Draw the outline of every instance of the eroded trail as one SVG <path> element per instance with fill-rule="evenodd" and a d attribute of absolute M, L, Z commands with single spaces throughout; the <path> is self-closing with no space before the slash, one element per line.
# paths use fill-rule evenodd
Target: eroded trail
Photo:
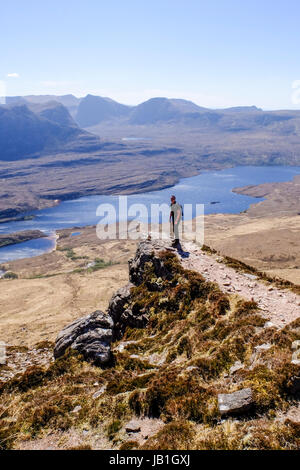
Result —
<path fill-rule="evenodd" d="M 209 281 L 216 282 L 224 292 L 231 294 L 237 293 L 243 298 L 256 301 L 265 316 L 275 325 L 281 328 L 293 321 L 300 316 L 300 296 L 293 292 L 287 289 L 279 289 L 274 286 L 269 286 L 259 279 L 254 275 L 239 272 L 232 268 L 227 266 L 221 262 L 222 258 L 217 255 L 213 255 L 207 254 L 200 249 L 200 247 L 192 242 L 183 242 L 183 249 L 190 254 L 188 257 L 183 257 L 181 262 L 185 268 L 197 271 L 203 275 Z"/>

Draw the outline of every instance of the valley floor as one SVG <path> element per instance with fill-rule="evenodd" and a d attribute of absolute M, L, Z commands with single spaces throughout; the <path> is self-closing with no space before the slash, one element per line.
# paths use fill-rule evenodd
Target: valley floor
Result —
<path fill-rule="evenodd" d="M 251 217 L 248 213 L 239 215 L 221 214 L 211 215 L 206 218 L 205 229 L 205 243 L 217 250 L 222 254 L 238 259 L 257 268 L 259 270 L 265 272 L 271 276 L 277 276 L 287 280 L 296 284 L 300 284 L 300 217 L 296 215 L 290 216 Z"/>
<path fill-rule="evenodd" d="M 0 280 L 0 340 L 4 340 L 9 344 L 29 347 L 43 340 L 54 341 L 58 332 L 68 323 L 77 318 L 98 309 L 105 309 L 113 293 L 123 284 L 127 282 L 128 274 L 128 259 L 134 254 L 136 247 L 136 242 L 113 241 L 101 243 L 96 236 L 94 228 L 85 228 L 79 237 L 71 237 L 71 230 L 61 231 L 56 251 L 36 257 L 15 261 L 5 265 L 6 269 L 17 274 L 19 279 L 11 280 Z M 94 260 L 103 260 L 102 264 L 96 265 Z"/>

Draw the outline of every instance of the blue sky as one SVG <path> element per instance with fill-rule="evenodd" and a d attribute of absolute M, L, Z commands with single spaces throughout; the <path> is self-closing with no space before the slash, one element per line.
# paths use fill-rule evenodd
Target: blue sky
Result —
<path fill-rule="evenodd" d="M 79 97 L 89 93 L 107 96 L 128 104 L 136 104 L 154 96 L 180 97 L 190 99 L 203 106 L 218 107 L 255 104 L 266 109 L 291 108 L 300 109 L 300 26 L 300 0 L 84 0 L 16 0 L 0 1 L 0 41 L 1 46 L 0 65 L 0 80 L 5 81 L 8 95 L 39 94 L 61 94 L 72 93 Z"/>

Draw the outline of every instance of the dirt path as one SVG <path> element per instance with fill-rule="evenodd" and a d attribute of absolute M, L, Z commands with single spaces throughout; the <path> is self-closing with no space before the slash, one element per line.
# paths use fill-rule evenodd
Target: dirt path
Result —
<path fill-rule="evenodd" d="M 185 268 L 194 270 L 199 272 L 209 281 L 216 282 L 224 292 L 231 294 L 238 294 L 246 299 L 252 299 L 256 301 L 264 314 L 275 325 L 281 328 L 294 320 L 300 316 L 300 296 L 288 290 L 268 286 L 261 281 L 254 275 L 242 273 L 236 271 L 220 262 L 221 258 L 216 255 L 209 255 L 203 252 L 198 245 L 192 242 L 183 242 L 183 249 L 191 254 L 186 258 L 182 258 L 182 264 Z"/>

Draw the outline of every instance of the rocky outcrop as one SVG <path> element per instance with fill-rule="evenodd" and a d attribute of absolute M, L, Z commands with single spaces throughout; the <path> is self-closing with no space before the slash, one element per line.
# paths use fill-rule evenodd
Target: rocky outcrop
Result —
<path fill-rule="evenodd" d="M 119 289 L 113 296 L 109 304 L 108 313 L 112 319 L 114 323 L 113 332 L 113 339 L 116 340 L 122 337 L 127 326 L 134 328 L 141 327 L 145 327 L 147 320 L 147 316 L 145 316 L 139 312 L 133 309 L 130 302 L 131 298 L 131 290 L 135 285 L 129 282 L 127 285 Z"/>
<path fill-rule="evenodd" d="M 153 272 L 153 279 L 148 280 L 148 284 L 151 284 L 151 290 L 159 290 L 162 279 L 171 279 L 172 275 L 168 270 L 160 256 L 160 253 L 167 249 L 171 251 L 175 251 L 169 245 L 169 243 L 159 240 L 147 240 L 141 242 L 138 247 L 135 257 L 129 261 L 129 276 L 130 282 L 124 287 L 118 290 L 112 298 L 109 305 L 108 313 L 112 318 L 114 322 L 114 339 L 120 339 L 123 335 L 127 327 L 134 328 L 143 328 L 147 325 L 149 318 L 149 312 L 141 306 L 131 302 L 131 288 L 138 286 L 145 281 L 146 275 L 150 268 Z"/>
<path fill-rule="evenodd" d="M 132 328 L 145 328 L 148 322 L 149 318 L 149 312 L 143 308 L 141 310 L 139 306 L 134 305 L 131 307 L 129 307 L 124 310 L 120 318 L 118 323 L 115 324 L 114 331 L 114 337 L 119 340 L 123 335 L 127 327 Z"/>
<path fill-rule="evenodd" d="M 131 288 L 134 287 L 134 284 L 130 283 L 124 287 L 118 290 L 112 298 L 109 305 L 108 312 L 112 319 L 114 323 L 113 332 L 113 336 L 114 340 L 122 338 L 125 331 L 126 327 L 137 328 L 141 328 L 145 327 L 148 321 L 148 313 L 145 309 L 141 309 L 136 305 L 131 303 Z"/>
<path fill-rule="evenodd" d="M 218 399 L 219 411 L 222 416 L 231 415 L 240 415 L 250 410 L 254 403 L 252 392 L 251 388 L 246 388 L 230 394 L 219 394 Z"/>
<path fill-rule="evenodd" d="M 121 288 L 115 293 L 111 299 L 109 304 L 108 313 L 116 324 L 119 321 L 122 314 L 126 305 L 130 300 L 130 291 L 133 286 L 134 288 L 134 284 L 130 283 L 127 284 L 127 285 Z"/>
<path fill-rule="evenodd" d="M 140 243 L 135 256 L 129 263 L 129 276 L 130 282 L 115 293 L 111 300 L 106 314 L 99 311 L 88 316 L 77 320 L 62 330 L 57 339 L 54 354 L 55 358 L 60 357 L 70 347 L 82 353 L 85 359 L 91 360 L 100 365 L 108 364 L 110 357 L 110 345 L 112 341 L 122 338 L 126 328 L 144 328 L 147 324 L 149 317 L 149 312 L 141 306 L 132 302 L 131 295 L 131 289 L 136 286 L 140 285 L 145 279 L 148 267 L 153 271 L 153 280 L 149 281 L 153 290 L 158 290 L 162 279 L 171 279 L 172 275 L 165 266 L 163 261 L 159 255 L 163 251 L 167 249 L 173 251 L 168 242 L 164 242 L 160 240 L 154 241 L 147 240 Z"/>
<path fill-rule="evenodd" d="M 140 243 L 135 256 L 132 260 L 129 261 L 129 278 L 132 283 L 136 285 L 140 285 L 144 280 L 145 273 L 150 263 L 157 278 L 167 279 L 171 279 L 172 275 L 167 269 L 164 264 L 162 259 L 159 257 L 159 253 L 167 249 L 167 250 L 174 251 L 170 246 L 170 244 L 166 242 L 160 240 L 154 241 L 147 240 Z"/>
<path fill-rule="evenodd" d="M 110 316 L 100 311 L 96 311 L 90 315 L 77 320 L 63 329 L 57 337 L 54 352 L 54 357 L 57 358 L 63 355 L 68 348 L 74 349 L 83 355 L 86 360 L 91 361 L 98 365 L 104 365 L 110 362 L 111 356 L 110 346 L 113 334 L 113 322 Z"/>

